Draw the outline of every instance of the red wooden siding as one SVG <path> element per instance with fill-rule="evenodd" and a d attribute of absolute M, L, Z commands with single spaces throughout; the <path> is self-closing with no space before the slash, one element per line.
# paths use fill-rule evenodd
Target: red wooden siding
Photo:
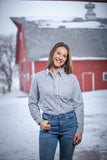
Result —
<path fill-rule="evenodd" d="M 92 73 L 88 73 L 84 74 L 83 80 L 84 78 L 82 85 L 83 83 L 83 90 L 85 91 L 89 91 L 94 89 L 93 86 L 93 80 Z"/>
<path fill-rule="evenodd" d="M 46 68 L 47 64 L 47 61 L 38 61 L 36 62 L 35 63 L 35 73 L 36 73 Z"/>
<path fill-rule="evenodd" d="M 80 61 L 73 61 L 72 63 L 73 71 L 73 75 L 74 73 L 77 77 L 82 91 L 88 91 L 102 89 L 107 89 L 107 81 L 103 81 L 103 72 L 107 72 L 107 60 L 84 60 Z M 39 62 L 35 62 L 35 73 L 36 73 L 40 71 L 46 67 L 47 63 L 46 61 L 37 61 Z"/>
<path fill-rule="evenodd" d="M 20 54 L 18 54 L 18 59 L 19 69 L 20 89 L 28 93 L 30 89 L 32 78 L 32 62 L 28 61 L 27 52 L 25 40 L 24 30 L 22 27 L 20 32 L 18 32 L 18 40 L 20 44 L 19 47 Z"/>
<path fill-rule="evenodd" d="M 101 89 L 107 89 L 107 81 L 103 81 L 103 72 L 107 72 L 107 60 L 87 60 L 83 61 L 73 61 L 73 72 L 77 77 L 79 81 L 82 91 L 90 91 L 91 89 L 92 88 L 96 89 L 94 90 Z M 84 76 L 84 80 L 83 78 Z"/>

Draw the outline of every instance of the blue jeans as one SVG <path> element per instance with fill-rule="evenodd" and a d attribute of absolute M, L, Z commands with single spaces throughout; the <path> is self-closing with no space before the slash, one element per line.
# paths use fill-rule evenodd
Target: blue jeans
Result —
<path fill-rule="evenodd" d="M 58 115 L 50 115 L 45 113 L 43 114 L 43 118 L 44 120 L 48 120 L 50 125 L 51 125 L 51 129 L 48 131 L 43 131 L 40 127 L 39 142 L 39 152 L 40 160 L 54 160 L 55 153 L 58 141 L 59 141 L 60 149 L 60 160 L 72 160 L 74 150 L 75 146 L 73 144 L 74 135 L 75 135 L 77 128 L 76 116 L 74 112 L 75 111 L 72 111 L 67 113 Z"/>

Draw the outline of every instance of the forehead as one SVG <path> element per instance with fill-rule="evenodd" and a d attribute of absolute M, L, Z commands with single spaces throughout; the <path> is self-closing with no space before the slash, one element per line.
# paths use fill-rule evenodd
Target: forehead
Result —
<path fill-rule="evenodd" d="M 62 53 L 66 53 L 67 55 L 67 49 L 64 47 L 59 47 L 55 50 L 61 52 Z"/>

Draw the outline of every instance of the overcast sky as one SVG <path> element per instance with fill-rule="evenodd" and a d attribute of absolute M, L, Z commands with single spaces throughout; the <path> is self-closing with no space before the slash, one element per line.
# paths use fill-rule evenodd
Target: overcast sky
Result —
<path fill-rule="evenodd" d="M 35 16 L 43 18 L 46 17 L 83 17 L 83 19 L 86 13 L 86 9 L 84 7 L 85 4 L 87 4 L 87 2 L 80 2 L 60 1 L 31 1 L 13 0 L 0 0 L 0 34 L 5 34 L 5 35 L 13 33 L 16 33 L 17 30 L 16 27 L 10 19 L 9 17 L 19 17 L 23 16 L 26 17 L 30 16 L 34 17 Z M 94 3 L 96 7 L 94 10 L 97 16 L 98 17 L 107 18 L 107 3 Z"/>

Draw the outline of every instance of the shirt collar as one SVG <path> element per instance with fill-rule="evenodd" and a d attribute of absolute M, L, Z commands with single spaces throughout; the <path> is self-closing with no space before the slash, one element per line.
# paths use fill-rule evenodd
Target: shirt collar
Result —
<path fill-rule="evenodd" d="M 50 72 L 48 68 L 45 70 L 46 77 L 47 75 L 48 77 L 48 75 Z"/>
<path fill-rule="evenodd" d="M 59 72 L 58 72 L 61 77 L 65 72 L 63 67 Z M 48 68 L 47 67 L 45 74 L 46 72 L 46 76 L 48 76 L 48 74 L 51 74 Z"/>
<path fill-rule="evenodd" d="M 64 68 L 62 68 L 59 72 L 60 76 L 61 76 L 65 73 Z"/>

